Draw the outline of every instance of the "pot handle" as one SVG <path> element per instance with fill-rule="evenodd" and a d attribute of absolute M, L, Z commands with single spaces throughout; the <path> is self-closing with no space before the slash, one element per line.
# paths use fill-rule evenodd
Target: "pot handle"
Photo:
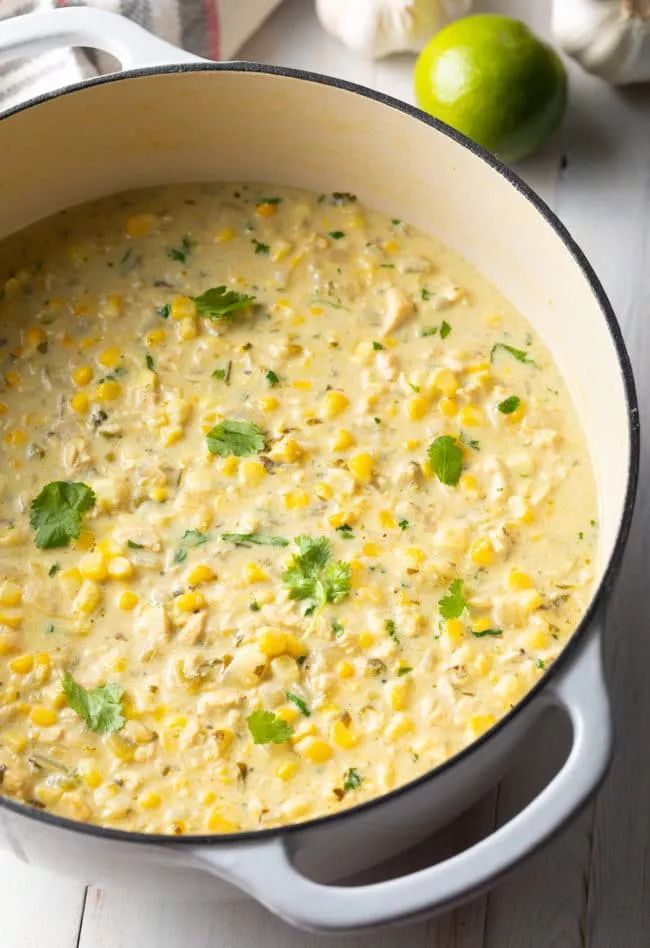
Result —
<path fill-rule="evenodd" d="M 111 12 L 92 8 L 69 7 L 62 9 L 39 12 L 13 17 L 0 21 L 0 64 L 17 58 L 30 57 L 61 47 L 87 47 L 99 49 L 114 56 L 125 70 L 144 66 L 206 61 L 157 37 L 127 18 Z"/>
<path fill-rule="evenodd" d="M 307 878 L 296 868 L 292 856 L 299 848 L 299 833 L 276 836 L 268 842 L 227 844 L 209 849 L 194 848 L 193 854 L 216 875 L 240 887 L 287 922 L 311 931 L 324 933 L 347 932 L 413 920 L 453 907 L 470 895 L 479 893 L 558 831 L 595 790 L 607 770 L 612 748 L 612 728 L 608 696 L 603 676 L 600 635 L 593 635 L 574 664 L 561 671 L 547 686 L 551 703 L 566 709 L 573 727 L 573 746 L 562 768 L 533 801 L 510 821 L 468 849 L 426 869 L 380 883 L 350 887 L 324 885 Z"/>

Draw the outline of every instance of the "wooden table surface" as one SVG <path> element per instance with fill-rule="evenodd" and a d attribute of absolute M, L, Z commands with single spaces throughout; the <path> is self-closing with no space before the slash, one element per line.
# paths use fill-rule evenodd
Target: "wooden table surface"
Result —
<path fill-rule="evenodd" d="M 647 450 L 644 446 L 636 517 L 622 576 L 614 596 L 606 638 L 607 663 L 618 736 L 615 762 L 596 800 L 561 835 L 487 895 L 444 917 L 397 931 L 333 940 L 293 931 L 248 900 L 224 907 L 169 903 L 132 893 L 100 890 L 39 872 L 0 852 L 0 944 L 9 948 L 320 948 L 331 945 L 388 948 L 646 948 L 650 943 L 650 690 L 647 684 L 650 667 L 650 549 L 645 531 L 650 497 Z M 650 87 L 617 92 L 571 65 L 571 100 L 564 134 L 518 170 L 557 212 L 589 256 L 613 302 L 632 356 L 642 409 L 650 395 L 650 375 L 646 375 L 650 336 Z M 244 58 L 305 68 L 340 76 L 411 99 L 412 56 L 405 56 L 374 64 L 359 61 L 319 30 L 310 0 L 287 0 L 242 52 Z M 465 846 L 514 814 L 554 774 L 568 745 L 566 722 L 556 719 L 541 723 L 510 773 L 495 790 L 437 839 L 419 847 L 419 860 Z M 539 32 L 548 33 L 548 0 L 495 0 L 475 5 L 524 17 Z M 585 339 L 584 359 L 589 359 L 589 340 Z"/>

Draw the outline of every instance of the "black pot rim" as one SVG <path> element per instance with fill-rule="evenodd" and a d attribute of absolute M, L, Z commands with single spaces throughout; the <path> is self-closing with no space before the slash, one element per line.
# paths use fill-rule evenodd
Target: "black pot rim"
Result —
<path fill-rule="evenodd" d="M 567 644 L 549 669 L 521 700 L 490 729 L 459 752 L 433 769 L 387 793 L 337 813 L 283 826 L 222 835 L 198 834 L 176 836 L 126 831 L 78 821 L 56 815 L 7 797 L 0 796 L 0 806 L 15 814 L 66 830 L 117 841 L 165 846 L 230 846 L 238 842 L 264 842 L 279 836 L 315 829 L 348 819 L 405 795 L 447 770 L 476 750 L 509 724 L 513 717 L 523 710 L 559 671 L 567 665 L 585 642 L 591 625 L 608 596 L 619 571 L 632 519 L 639 471 L 640 445 L 639 411 L 632 368 L 619 325 L 607 296 L 590 263 L 567 229 L 545 202 L 513 171 L 494 156 L 459 132 L 417 108 L 384 93 L 344 80 L 308 71 L 251 62 L 201 62 L 139 68 L 86 80 L 31 99 L 8 110 L 0 116 L 0 122 L 52 99 L 77 93 L 94 86 L 158 75 L 194 72 L 257 73 L 305 81 L 317 85 L 335 88 L 371 99 L 430 127 L 465 148 L 503 178 L 536 209 L 553 230 L 584 275 L 598 303 L 615 348 L 626 396 L 629 431 L 629 459 L 625 501 L 615 543 L 601 581 L 589 607 Z"/>

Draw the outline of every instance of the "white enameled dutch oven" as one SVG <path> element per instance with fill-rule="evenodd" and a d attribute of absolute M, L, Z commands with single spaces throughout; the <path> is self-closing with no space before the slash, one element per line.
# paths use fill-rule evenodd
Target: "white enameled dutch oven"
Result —
<path fill-rule="evenodd" d="M 185 54 L 114 14 L 70 8 L 0 23 L 0 61 L 65 45 L 96 47 L 112 53 L 126 69 L 28 102 L 0 119 L 0 238 L 60 209 L 123 189 L 181 181 L 244 180 L 281 183 L 322 191 L 350 191 L 369 205 L 436 235 L 463 255 L 512 300 L 545 339 L 563 371 L 589 437 L 600 493 L 601 548 L 596 590 L 590 608 L 561 656 L 519 705 L 473 745 L 429 773 L 377 799 L 334 815 L 287 827 L 222 836 L 150 836 L 76 823 L 6 799 L 0 800 L 0 841 L 24 861 L 102 885 L 147 885 L 185 897 L 224 900 L 236 885 L 290 923 L 321 932 L 351 931 L 410 920 L 445 909 L 482 890 L 553 835 L 592 794 L 607 769 L 612 747 L 611 720 L 601 662 L 601 633 L 606 602 L 620 562 L 632 514 L 639 453 L 638 417 L 630 365 L 616 320 L 595 274 L 560 222 L 517 177 L 467 140 L 408 105 L 348 83 L 312 74 L 245 63 L 210 63 Z M 497 781 L 516 745 L 527 735 L 534 719 L 549 705 L 559 705 L 570 718 L 574 736 L 569 756 L 550 784 L 515 818 L 472 847 L 436 865 L 392 880 L 354 888 L 332 883 L 403 850 L 458 814 Z"/>

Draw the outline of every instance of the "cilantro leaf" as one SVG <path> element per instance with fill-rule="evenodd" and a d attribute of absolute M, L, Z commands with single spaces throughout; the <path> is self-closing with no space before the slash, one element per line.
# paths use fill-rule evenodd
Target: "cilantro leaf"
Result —
<path fill-rule="evenodd" d="M 401 677 L 411 672 L 414 669 L 410 666 L 400 666 L 397 671 L 397 677 Z"/>
<path fill-rule="evenodd" d="M 430 299 L 432 295 L 432 292 L 428 289 L 426 287 L 422 287 L 421 290 L 421 298 L 424 302 Z"/>
<path fill-rule="evenodd" d="M 480 631 L 472 631 L 472 635 L 476 637 L 492 636 L 499 637 L 503 635 L 503 630 L 496 628 L 490 628 Z"/>
<path fill-rule="evenodd" d="M 406 530 L 409 526 L 410 525 L 408 520 L 407 519 L 403 519 L 398 522 L 398 525 L 402 531 Z"/>
<path fill-rule="evenodd" d="M 378 351 L 385 350 L 385 346 L 381 343 L 377 341 L 373 341 L 372 345 L 373 349 L 373 350 Z"/>
<path fill-rule="evenodd" d="M 250 732 L 255 744 L 278 743 L 284 743 L 288 741 L 293 733 L 293 727 L 270 711 L 259 709 L 250 714 L 246 720 Z"/>
<path fill-rule="evenodd" d="M 458 445 L 455 438 L 448 435 L 444 435 L 435 439 L 428 448 L 428 458 L 432 468 L 441 483 L 451 486 L 457 486 L 462 468 L 462 450 Z"/>
<path fill-rule="evenodd" d="M 439 327 L 437 326 L 432 326 L 428 327 L 423 327 L 422 331 L 421 333 L 422 337 L 428 337 L 436 335 L 438 331 Z"/>
<path fill-rule="evenodd" d="M 267 370 L 265 377 L 270 386 L 273 387 L 278 384 L 280 380 L 277 374 L 272 370 Z"/>
<path fill-rule="evenodd" d="M 130 539 L 128 539 L 127 542 L 127 547 L 131 549 L 143 549 L 144 545 Z"/>
<path fill-rule="evenodd" d="M 519 408 L 520 402 L 520 397 L 513 395 L 498 403 L 498 411 L 506 415 L 514 413 Z"/>
<path fill-rule="evenodd" d="M 171 311 L 171 304 L 166 303 L 156 308 L 156 312 L 160 317 L 164 319 L 168 319 Z"/>
<path fill-rule="evenodd" d="M 456 579 L 451 584 L 447 595 L 441 598 L 438 603 L 441 616 L 445 619 L 452 619 L 459 618 L 467 607 L 467 604 L 464 595 L 464 582 L 460 579 Z"/>
<path fill-rule="evenodd" d="M 192 298 L 195 304 L 198 315 L 213 319 L 219 319 L 230 318 L 233 313 L 250 305 L 257 298 L 252 295 L 241 294 L 228 289 L 225 285 L 208 288 L 201 294 Z"/>
<path fill-rule="evenodd" d="M 357 789 L 361 786 L 363 779 L 356 768 L 350 767 L 344 776 L 343 791 L 346 792 Z"/>
<path fill-rule="evenodd" d="M 37 547 L 43 549 L 66 546 L 70 539 L 77 539 L 81 530 L 83 514 L 95 505 L 95 494 L 86 484 L 60 481 L 55 481 L 46 485 L 32 502 L 31 509 L 30 525 L 36 531 L 35 542 Z"/>
<path fill-rule="evenodd" d="M 213 454 L 223 457 L 234 456 L 243 457 L 258 454 L 265 449 L 265 440 L 262 431 L 254 424 L 247 421 L 235 419 L 226 419 L 215 426 L 208 432 L 207 437 L 208 450 Z"/>
<path fill-rule="evenodd" d="M 270 248 L 268 244 L 261 242 L 255 238 L 252 238 L 252 242 L 255 248 L 255 254 L 269 254 Z"/>
<path fill-rule="evenodd" d="M 451 325 L 447 322 L 444 319 L 440 327 L 440 335 L 443 340 L 451 333 L 452 329 Z"/>
<path fill-rule="evenodd" d="M 221 538 L 226 541 L 241 545 L 250 544 L 278 546 L 285 547 L 289 545 L 289 540 L 283 537 L 275 535 L 268 535 L 260 533 L 222 533 Z"/>
<path fill-rule="evenodd" d="M 232 360 L 229 360 L 227 364 L 226 368 L 219 368 L 215 369 L 212 373 L 212 377 L 220 380 L 224 381 L 227 386 L 230 382 L 231 373 L 232 369 Z"/>
<path fill-rule="evenodd" d="M 490 358 L 491 362 L 494 362 L 495 354 L 499 349 L 503 349 L 509 353 L 520 362 L 525 364 L 536 365 L 536 364 L 528 355 L 524 350 L 518 349 L 505 343 L 498 342 L 491 348 Z"/>
<path fill-rule="evenodd" d="M 276 205 L 282 202 L 283 198 L 276 196 L 269 197 L 263 196 L 256 202 L 256 206 L 259 206 L 263 204 Z"/>
<path fill-rule="evenodd" d="M 71 674 L 66 672 L 63 681 L 63 690 L 69 706 L 81 717 L 88 728 L 95 733 L 107 733 L 119 730 L 124 726 L 125 722 L 122 712 L 121 700 L 123 693 L 122 687 L 116 683 L 110 683 L 104 686 L 96 687 L 88 690 L 75 681 Z"/>
<path fill-rule="evenodd" d="M 48 571 L 48 576 L 52 577 L 56 575 L 60 571 L 61 567 L 59 563 L 55 561 L 50 567 Z"/>
<path fill-rule="evenodd" d="M 344 634 L 344 627 L 338 619 L 332 618 L 330 623 L 333 634 L 337 638 Z"/>
<path fill-rule="evenodd" d="M 204 534 L 197 530 L 193 529 L 185 532 L 181 537 L 179 546 L 174 556 L 173 563 L 181 563 L 185 561 L 187 557 L 187 553 L 188 549 L 204 544 L 211 538 L 209 534 Z"/>
<path fill-rule="evenodd" d="M 145 362 L 147 369 L 153 372 L 156 372 L 154 359 L 148 352 L 145 357 Z"/>
<path fill-rule="evenodd" d="M 338 230 L 334 230 L 336 231 L 330 231 L 328 235 L 333 239 L 336 240 L 343 239 L 341 238 L 345 237 L 345 232 Z"/>
<path fill-rule="evenodd" d="M 307 717 L 311 716 L 311 712 L 304 701 L 304 700 L 294 693 L 290 692 L 287 692 L 286 696 L 288 700 L 292 702 L 299 709 L 303 715 Z"/>
<path fill-rule="evenodd" d="M 293 555 L 282 577 L 289 590 L 290 598 L 305 601 L 310 611 L 322 607 L 327 603 L 335 603 L 341 601 L 350 591 L 351 570 L 348 563 L 332 560 L 329 540 L 325 537 L 313 538 L 306 536 L 298 536 L 295 541 L 300 553 Z"/>
<path fill-rule="evenodd" d="M 336 532 L 340 533 L 343 539 L 351 539 L 355 537 L 352 526 L 346 523 L 339 526 L 335 528 Z"/>
<path fill-rule="evenodd" d="M 387 619 L 384 624 L 385 630 L 394 642 L 398 645 L 400 644 L 399 636 L 398 635 L 395 621 L 392 619 Z"/>
<path fill-rule="evenodd" d="M 168 257 L 176 262 L 187 263 L 187 258 L 197 242 L 188 235 L 186 234 L 181 239 L 180 245 L 177 247 L 173 247 L 168 250 Z"/>

